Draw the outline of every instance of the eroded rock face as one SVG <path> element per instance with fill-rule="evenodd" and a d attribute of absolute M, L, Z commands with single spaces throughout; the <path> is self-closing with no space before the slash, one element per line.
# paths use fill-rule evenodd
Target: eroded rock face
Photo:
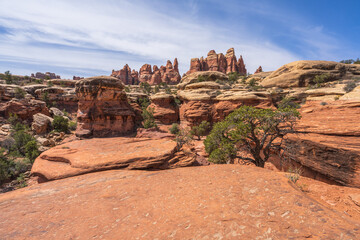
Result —
<path fill-rule="evenodd" d="M 98 171 L 121 168 L 125 168 L 130 170 L 134 169 L 165 169 L 175 167 L 181 163 L 172 160 L 175 155 L 176 149 L 176 142 L 170 139 L 128 138 L 97 138 L 75 141 L 55 147 L 43 153 L 36 159 L 32 169 L 32 174 L 40 177 L 40 181 L 46 181 L 65 178 L 91 172 Z M 187 164 L 189 166 L 195 163 L 195 159 Z"/>
<path fill-rule="evenodd" d="M 128 103 L 126 94 L 123 90 L 124 86 L 123 83 L 116 78 L 104 76 L 82 79 L 76 83 L 76 93 L 79 100 L 78 111 L 77 115 L 78 123 L 76 132 L 77 136 L 84 137 L 95 137 L 118 136 L 133 132 L 135 124 L 135 115 L 134 111 Z"/>
<path fill-rule="evenodd" d="M 265 87 L 279 87 L 283 88 L 296 87 L 305 87 L 311 85 L 315 76 L 325 74 L 329 76 L 325 81 L 333 81 L 343 79 L 350 79 L 355 76 L 360 76 L 360 65 L 356 64 L 345 64 L 336 62 L 326 61 L 305 61 L 303 60 L 290 63 L 283 66 L 277 70 L 273 72 L 261 82 L 261 85 Z"/>
<path fill-rule="evenodd" d="M 63 110 L 64 108 L 67 112 L 71 113 L 75 113 L 77 110 L 78 101 L 78 97 L 76 96 L 75 89 L 73 88 L 65 88 L 57 86 L 53 86 L 55 87 L 48 87 L 35 90 L 35 95 L 37 99 L 40 99 L 46 101 L 52 105 L 56 106 L 58 108 Z M 72 80 L 68 80 L 73 82 L 75 82 Z"/>
<path fill-rule="evenodd" d="M 244 62 L 241 55 L 238 62 L 235 54 L 234 48 L 230 48 L 227 52 L 225 56 L 222 53 L 218 54 L 213 50 L 210 51 L 205 59 L 203 57 L 199 58 L 192 58 L 190 64 L 190 69 L 187 74 L 193 73 L 199 71 L 218 71 L 224 73 L 236 72 L 242 75 L 246 75 L 247 73 Z"/>
<path fill-rule="evenodd" d="M 169 94 L 161 93 L 159 93 L 152 96 L 151 95 L 150 101 L 151 99 L 151 103 L 148 108 L 148 109 L 152 108 L 154 111 L 154 118 L 158 121 L 163 124 L 168 124 L 175 123 L 178 121 L 179 117 L 179 109 L 175 102 L 175 99 L 173 95 Z"/>
<path fill-rule="evenodd" d="M 108 239 L 134 239 L 138 238 L 155 239 L 216 239 L 222 237 L 226 239 L 236 238 L 241 239 L 271 238 L 276 239 L 301 239 L 305 238 L 322 239 L 360 239 L 359 219 L 349 217 L 352 212 L 337 206 L 345 201 L 351 205 L 347 206 L 355 213 L 358 207 L 354 203 L 358 198 L 358 189 L 343 188 L 339 189 L 325 184 L 319 184 L 314 181 L 305 183 L 309 188 L 311 198 L 291 184 L 283 174 L 274 174 L 274 172 L 259 168 L 235 165 L 213 165 L 204 167 L 177 168 L 165 171 L 128 171 L 116 170 L 93 173 L 41 184 L 0 195 L 0 204 L 1 218 L 7 221 L 0 221 L 0 235 L 5 239 L 26 239 L 30 237 L 36 239 L 70 238 L 78 236 L 87 240 L 97 236 Z M 328 193 L 342 197 L 335 201 L 336 205 L 328 203 L 320 198 L 334 201 Z"/>
<path fill-rule="evenodd" d="M 33 121 L 31 127 L 35 134 L 40 135 L 46 134 L 50 129 L 51 128 L 51 124 L 53 120 L 52 118 L 48 116 L 41 113 L 36 113 L 38 114 L 33 115 Z"/>
<path fill-rule="evenodd" d="M 255 74 L 263 72 L 262 67 L 263 66 L 259 66 L 258 69 L 253 73 Z"/>
<path fill-rule="evenodd" d="M 19 100 L 13 99 L 15 100 L 8 101 L 4 103 L 0 103 L 0 116 L 7 118 L 12 114 L 16 114 L 20 119 L 30 122 L 32 122 L 33 116 L 34 115 L 38 113 L 41 113 L 45 115 L 50 116 L 50 114 L 45 102 L 37 100 L 31 99 L 23 99 Z"/>
<path fill-rule="evenodd" d="M 360 102 L 348 101 L 339 101 L 330 101 L 325 105 L 321 105 L 321 101 L 308 101 L 300 110 L 302 117 L 297 126 L 298 130 L 306 134 L 299 134 L 289 135 L 286 144 L 290 148 L 290 152 L 293 160 L 304 167 L 304 175 L 313 178 L 338 184 L 360 188 L 360 127 L 358 123 L 360 116 Z M 312 170 L 307 173 L 307 169 Z"/>
<path fill-rule="evenodd" d="M 179 83 L 181 77 L 178 68 L 178 61 L 176 57 L 173 64 L 168 59 L 166 66 L 161 66 L 159 69 L 155 64 L 152 69 L 151 64 L 145 64 L 140 68 L 139 73 L 133 69 L 132 72 L 128 65 L 125 65 L 124 68 L 118 71 L 113 70 L 111 76 L 115 77 L 121 80 L 124 84 L 129 85 L 134 85 L 138 84 L 142 82 L 146 82 L 152 85 L 157 85 L 162 82 L 173 85 Z"/>

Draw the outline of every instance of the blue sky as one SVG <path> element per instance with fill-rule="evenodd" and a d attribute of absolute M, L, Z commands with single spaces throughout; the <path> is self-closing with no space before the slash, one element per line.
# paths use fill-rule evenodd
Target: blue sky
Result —
<path fill-rule="evenodd" d="M 298 60 L 338 60 L 360 57 L 360 20 L 359 15 L 360 1 L 356 0 L 293 0 L 237 0 L 194 0 L 174 1 L 156 0 L 152 1 L 138 0 L 64 0 L 60 1 L 48 0 L 0 0 L 0 73 L 9 70 L 14 74 L 29 75 L 34 72 L 55 72 L 65 78 L 76 76 L 110 75 L 112 69 L 120 69 L 126 64 L 137 70 L 145 63 L 165 65 L 167 59 L 178 58 L 180 71 L 184 73 L 188 70 L 191 57 L 206 56 L 210 49 L 225 53 L 228 48 L 234 47 L 237 56 L 243 55 L 249 72 L 253 72 L 261 64 L 265 71 L 275 70 L 284 64 Z"/>

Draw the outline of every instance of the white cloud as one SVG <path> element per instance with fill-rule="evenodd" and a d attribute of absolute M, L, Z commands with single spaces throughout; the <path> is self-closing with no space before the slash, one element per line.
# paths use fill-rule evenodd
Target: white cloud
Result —
<path fill-rule="evenodd" d="M 1 1 L 0 16 L 0 25 L 7 28 L 11 29 L 11 35 L 7 35 L 0 38 L 0 60 L 11 58 L 20 63 L 32 63 L 38 65 L 42 64 L 55 67 L 91 69 L 110 72 L 113 68 L 117 69 L 126 64 L 138 70 L 143 63 L 160 64 L 165 64 L 167 59 L 172 60 L 178 56 L 181 72 L 188 71 L 190 59 L 194 57 L 206 56 L 209 50 L 214 49 L 218 52 L 224 52 L 231 47 L 235 47 L 237 55 L 243 55 L 249 71 L 252 72 L 261 64 L 265 70 L 273 70 L 286 63 L 298 59 L 296 55 L 269 42 L 255 41 L 256 37 L 249 32 L 242 32 L 241 36 L 236 36 L 228 29 L 220 28 L 210 22 L 204 22 L 197 18 L 195 14 L 199 11 L 197 1 L 190 1 L 187 9 L 168 9 L 168 11 L 159 11 L 159 2 L 137 1 L 71 1 L 35 0 L 31 1 L 21 0 Z M 20 74 L 29 74 L 28 71 Z"/>

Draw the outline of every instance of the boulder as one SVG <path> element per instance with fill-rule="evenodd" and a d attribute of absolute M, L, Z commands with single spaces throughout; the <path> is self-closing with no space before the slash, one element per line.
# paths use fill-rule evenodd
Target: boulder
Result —
<path fill-rule="evenodd" d="M 33 175 L 41 177 L 41 181 L 47 181 L 64 178 L 91 172 L 98 171 L 121 168 L 132 170 L 139 169 L 164 169 L 173 167 L 169 161 L 173 158 L 176 151 L 176 142 L 170 139 L 128 138 L 117 137 L 119 138 L 96 138 L 83 140 L 79 140 L 57 146 L 46 151 L 39 156 L 35 161 L 31 171 Z M 195 161 L 187 165 L 192 165 Z"/>
<path fill-rule="evenodd" d="M 187 75 L 181 79 L 181 81 L 178 85 L 178 89 L 185 89 L 185 87 L 189 84 L 195 83 L 199 82 L 199 78 L 200 79 L 204 81 L 210 81 L 214 82 L 217 80 L 223 81 L 227 81 L 228 80 L 228 76 L 226 74 L 216 71 L 205 71 L 201 72 L 195 72 Z"/>
<path fill-rule="evenodd" d="M 3 101 L 8 101 L 15 97 L 15 92 L 16 88 L 20 88 L 19 87 L 18 85 L 6 84 L 0 84 L 0 100 Z"/>
<path fill-rule="evenodd" d="M 128 102 L 123 83 L 116 78 L 105 76 L 100 76 L 79 80 L 76 84 L 76 93 L 79 101 L 77 117 L 78 121 L 76 135 L 80 137 L 101 137 L 116 136 L 128 134 L 134 131 L 135 121 L 135 113 L 134 111 Z"/>
<path fill-rule="evenodd" d="M 41 113 L 45 115 L 50 116 L 50 114 L 45 102 L 37 100 L 31 99 L 25 99 L 17 100 L 15 99 L 4 103 L 0 103 L 0 116 L 7 118 L 12 114 L 15 115 L 15 114 L 21 119 L 32 123 L 33 117 L 34 114 Z"/>
<path fill-rule="evenodd" d="M 301 61 L 296 61 L 285 65 L 280 68 L 272 73 L 261 82 L 261 85 L 265 87 L 279 87 L 283 88 L 298 87 L 305 87 L 313 84 L 313 80 L 315 76 L 325 74 L 329 76 L 325 81 L 333 81 L 343 79 L 351 79 L 352 77 L 360 75 L 360 65 L 356 64 L 345 64 L 336 62 L 328 61 L 311 61 L 303 60 Z"/>
<path fill-rule="evenodd" d="M 53 117 L 56 116 L 62 116 L 62 117 L 64 116 L 64 112 L 63 112 L 57 108 L 53 107 L 51 107 L 50 110 L 51 117 L 52 115 Z"/>
<path fill-rule="evenodd" d="M 148 107 L 148 109 L 152 108 L 154 112 L 153 116 L 154 115 L 155 120 L 163 124 L 169 124 L 178 122 L 179 116 L 179 109 L 176 103 L 175 104 L 175 99 L 173 95 L 164 93 L 159 93 L 155 94 L 150 97 L 151 101 L 151 103 Z"/>
<path fill-rule="evenodd" d="M 32 186 L 0 195 L 0 204 L 1 218 L 5 220 L 0 222 L 0 235 L 5 239 L 51 239 L 55 238 L 66 239 L 79 237 L 83 239 L 99 238 L 108 239 L 170 239 L 308 239 L 360 239 L 359 208 L 352 199 L 358 199 L 359 190 L 318 183 L 310 180 L 305 183 L 309 192 L 302 192 L 282 174 L 255 167 L 232 165 L 211 165 L 213 166 L 179 168 L 163 171 L 128 171 L 116 170 L 93 173 Z"/>
<path fill-rule="evenodd" d="M 46 134 L 51 128 L 51 124 L 53 120 L 54 119 L 50 117 L 41 113 L 36 113 L 38 114 L 33 115 L 33 121 L 31 127 L 35 134 L 40 135 Z"/>

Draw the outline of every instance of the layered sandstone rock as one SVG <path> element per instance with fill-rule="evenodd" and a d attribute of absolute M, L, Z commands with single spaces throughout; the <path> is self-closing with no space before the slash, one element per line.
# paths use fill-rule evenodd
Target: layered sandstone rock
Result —
<path fill-rule="evenodd" d="M 74 88 L 75 88 L 76 80 L 79 80 L 84 78 L 79 78 L 75 80 L 65 79 L 56 79 L 48 80 L 46 81 L 47 85 L 55 85 L 63 87 Z"/>
<path fill-rule="evenodd" d="M 119 79 L 126 85 L 133 85 L 138 84 L 139 80 L 138 79 L 138 72 L 134 70 L 131 71 L 131 68 L 126 64 L 121 70 L 117 71 L 113 70 L 111 76 L 115 77 Z"/>
<path fill-rule="evenodd" d="M 313 84 L 313 80 L 315 76 L 325 74 L 328 76 L 324 81 L 331 81 L 343 79 L 350 79 L 355 76 L 360 76 L 360 65 L 356 64 L 345 64 L 336 62 L 326 61 L 297 61 L 285 65 L 275 71 L 267 77 L 260 84 L 265 87 L 279 87 L 283 88 L 296 87 L 305 87 Z"/>
<path fill-rule="evenodd" d="M 360 102 L 339 100 L 328 102 L 324 105 L 319 101 L 307 101 L 300 111 L 302 117 L 296 127 L 302 134 L 289 135 L 286 144 L 289 148 L 292 161 L 294 161 L 304 167 L 304 174 L 309 177 L 338 184 L 360 188 L 360 127 L 358 123 L 360 116 Z"/>
<path fill-rule="evenodd" d="M 5 239 L 51 239 L 55 238 L 66 239 L 79 237 L 85 239 L 97 238 L 108 239 L 170 239 L 291 239 L 360 239 L 359 219 L 356 214 L 359 208 L 355 203 L 359 195 L 358 189 L 340 188 L 310 181 L 305 182 L 308 192 L 301 192 L 282 174 L 259 168 L 234 165 L 214 165 L 205 167 L 178 168 L 165 171 L 128 171 L 116 170 L 93 173 L 32 186 L 0 195 L 0 210 L 1 214 L 0 235 Z M 311 198 L 307 196 L 309 191 Z"/>
<path fill-rule="evenodd" d="M 15 114 L 21 119 L 30 122 L 32 122 L 33 116 L 34 115 L 38 113 L 41 113 L 45 115 L 50 116 L 50 114 L 45 102 L 37 100 L 31 99 L 26 99 L 18 100 L 14 100 L 8 101 L 4 103 L 0 103 L 0 116 L 7 118 L 12 114 L 15 115 Z"/>
<path fill-rule="evenodd" d="M 97 138 L 75 141 L 58 146 L 43 153 L 36 159 L 32 168 L 32 174 L 41 178 L 39 181 L 46 181 L 70 177 L 90 172 L 121 168 L 132 169 L 163 169 L 176 167 L 179 162 L 173 160 L 176 151 L 176 142 L 170 139 L 129 138 Z M 192 162 L 187 162 L 188 166 L 195 164 L 195 158 Z"/>
<path fill-rule="evenodd" d="M 199 71 L 218 71 L 224 73 L 236 72 L 242 75 L 246 75 L 247 71 L 242 57 L 241 55 L 238 62 L 235 53 L 234 48 L 229 48 L 225 56 L 222 53 L 218 54 L 213 50 L 210 51 L 205 59 L 203 57 L 199 58 L 192 58 L 190 64 L 190 69 L 187 74 L 193 73 Z"/>
<path fill-rule="evenodd" d="M 115 77 L 121 80 L 124 84 L 129 85 L 135 85 L 142 82 L 146 82 L 152 85 L 157 85 L 161 83 L 165 83 L 173 85 L 179 83 L 181 78 L 178 67 L 178 61 L 176 57 L 173 64 L 168 59 L 166 66 L 161 66 L 159 69 L 155 64 L 152 69 L 151 64 L 145 64 L 140 68 L 139 72 L 135 71 L 134 69 L 131 71 L 130 67 L 126 64 L 123 69 L 117 71 L 113 70 L 111 76 Z"/>
<path fill-rule="evenodd" d="M 40 135 L 46 134 L 50 129 L 51 128 L 51 124 L 53 120 L 52 118 L 48 116 L 41 113 L 36 113 L 38 114 L 33 115 L 33 121 L 31 127 L 35 134 Z"/>
<path fill-rule="evenodd" d="M 99 137 L 123 135 L 128 133 L 133 132 L 135 124 L 135 115 L 134 111 L 128 102 L 126 94 L 123 90 L 124 86 L 123 83 L 116 78 L 104 76 L 82 79 L 76 83 L 76 93 L 79 100 L 78 111 L 77 116 L 78 122 L 76 134 L 81 137 Z"/>
<path fill-rule="evenodd" d="M 158 94 L 153 95 L 150 97 L 151 103 L 148 107 L 148 109 L 153 109 L 154 113 L 154 118 L 158 121 L 163 124 L 168 124 L 175 123 L 178 121 L 179 117 L 179 109 L 176 103 L 175 104 L 175 99 L 173 95 L 169 94 L 162 93 L 158 93 Z"/>
<path fill-rule="evenodd" d="M 263 72 L 262 67 L 263 66 L 259 66 L 258 69 L 253 73 L 255 74 Z"/>
<path fill-rule="evenodd" d="M 182 90 L 185 89 L 185 88 L 187 85 L 199 82 L 199 79 L 202 79 L 208 82 L 209 81 L 214 82 L 217 80 L 223 81 L 227 81 L 228 80 L 228 76 L 226 74 L 216 71 L 202 71 L 200 72 L 194 72 L 183 77 L 177 87 Z"/>
<path fill-rule="evenodd" d="M 53 86 L 55 87 L 51 87 L 43 88 L 35 90 L 35 94 L 37 99 L 40 99 L 46 101 L 52 105 L 56 106 L 57 108 L 64 109 L 68 112 L 71 113 L 75 113 L 77 110 L 78 101 L 78 97 L 76 96 L 75 89 L 73 88 L 65 88 L 57 86 Z M 75 82 L 72 80 L 68 80 L 73 82 Z"/>

